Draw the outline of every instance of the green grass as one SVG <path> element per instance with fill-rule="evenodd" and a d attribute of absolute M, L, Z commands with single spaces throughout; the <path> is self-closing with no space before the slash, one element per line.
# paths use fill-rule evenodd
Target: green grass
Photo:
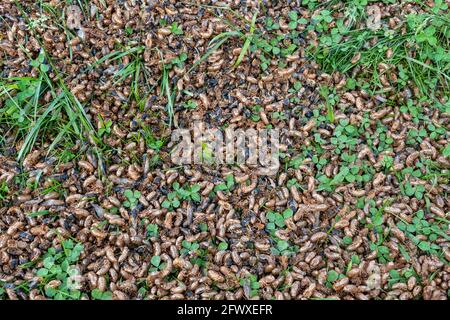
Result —
<path fill-rule="evenodd" d="M 203 62 L 212 54 L 217 50 L 225 43 L 232 38 L 240 36 L 240 33 L 236 31 L 226 31 L 228 32 L 223 32 L 217 35 L 209 42 L 208 47 L 208 48 L 204 54 L 195 62 L 194 63 L 188 71 L 189 74 L 191 72 L 196 68 Z"/>
<path fill-rule="evenodd" d="M 279 67 L 284 68 L 287 64 L 283 59 L 292 54 L 298 49 L 298 41 L 299 33 L 293 29 L 286 35 L 277 33 L 277 23 L 271 18 L 263 19 L 262 17 L 258 18 L 259 10 L 253 13 L 251 21 L 249 21 L 229 8 L 219 7 L 212 6 L 214 8 L 224 10 L 233 13 L 240 23 L 233 22 L 226 18 L 221 17 L 224 23 L 228 25 L 230 31 L 225 31 L 215 36 L 209 43 L 206 51 L 191 67 L 187 72 L 190 73 L 211 55 L 223 45 L 233 39 L 237 39 L 242 43 L 240 52 L 238 57 L 232 66 L 233 69 L 237 68 L 242 62 L 247 55 L 253 54 L 259 57 L 261 71 L 267 70 L 272 60 L 277 61 Z M 304 24 L 305 22 L 303 18 L 295 20 L 295 23 Z M 240 24 L 248 25 L 248 32 L 246 27 Z M 206 7 L 211 9 L 211 5 Z M 218 15 L 214 12 L 213 14 Z"/>
<path fill-rule="evenodd" d="M 113 85 L 124 82 L 126 79 L 131 78 L 131 85 L 130 85 L 132 94 L 130 98 L 132 98 L 142 107 L 145 102 L 145 98 L 152 88 L 144 84 L 148 82 L 149 77 L 149 73 L 147 69 L 144 65 L 143 53 L 145 49 L 145 46 L 136 46 L 134 47 L 123 47 L 119 50 L 114 51 L 104 56 L 91 65 L 91 68 L 95 68 L 104 63 L 111 63 L 116 62 L 120 64 L 122 62 L 122 58 L 127 57 L 129 58 L 129 62 L 114 73 L 113 78 Z M 143 88 L 145 89 L 143 96 L 139 90 Z"/>
<path fill-rule="evenodd" d="M 129 58 L 130 62 L 118 70 L 113 74 L 114 85 L 124 82 L 127 78 L 131 78 L 131 87 L 132 97 L 137 102 L 138 106 L 142 109 L 150 92 L 155 88 L 145 84 L 149 82 L 149 70 L 144 66 L 143 53 L 146 46 L 137 46 L 135 47 L 125 47 L 120 50 L 114 51 L 104 56 L 91 65 L 91 68 L 95 68 L 102 64 L 106 63 L 121 62 L 126 55 Z M 176 93 L 176 89 L 171 86 L 170 72 L 174 66 L 182 67 L 187 57 L 187 53 L 182 53 L 180 57 L 177 57 L 168 62 L 164 62 L 163 53 L 157 48 L 154 49 L 160 56 L 162 67 L 162 72 L 159 81 L 161 96 L 165 96 L 166 100 L 166 109 L 169 120 L 169 127 L 173 125 L 174 107 L 174 101 Z M 145 90 L 142 95 L 140 91 L 144 86 Z"/>
<path fill-rule="evenodd" d="M 248 50 L 253 39 L 253 35 L 255 31 L 255 25 L 258 12 L 256 11 L 253 15 L 251 23 L 250 28 L 249 34 L 244 35 L 245 39 L 245 40 L 244 44 L 236 61 L 233 66 L 233 68 L 234 68 L 238 67 L 244 58 Z"/>
<path fill-rule="evenodd" d="M 0 79 L 0 101 L 4 102 L 0 111 L 0 128 L 3 134 L 13 135 L 16 139 L 12 142 L 21 141 L 17 156 L 17 161 L 22 162 L 29 152 L 35 147 L 36 143 L 49 141 L 48 137 L 52 137 L 50 146 L 46 150 L 48 155 L 62 145 L 74 140 L 89 141 L 99 160 L 101 156 L 96 144 L 99 140 L 92 124 L 82 104 L 71 92 L 65 83 L 62 73 L 60 73 L 52 59 L 44 49 L 41 37 L 34 29 L 30 28 L 41 48 L 39 55 L 33 59 L 25 48 L 19 44 L 19 48 L 30 58 L 30 66 L 36 70 L 38 75 L 34 78 L 23 77 Z M 16 2 L 18 8 L 28 25 L 32 26 L 33 22 L 22 7 Z M 52 10 L 50 6 L 41 6 L 41 10 Z M 4 140 L 0 148 L 7 147 Z M 42 99 L 50 94 L 50 99 Z"/>
<path fill-rule="evenodd" d="M 84 250 L 84 246 L 80 243 L 75 243 L 70 239 L 61 241 L 62 250 L 53 247 L 49 249 L 42 259 L 43 263 L 42 267 L 36 271 L 36 275 L 40 278 L 41 284 L 41 289 L 48 298 L 59 300 L 64 300 L 68 299 L 72 300 L 76 300 L 80 299 L 81 295 L 80 289 L 77 285 L 75 276 L 79 274 L 76 267 L 80 254 Z M 55 288 L 44 286 L 54 279 L 60 280 L 61 284 Z"/>
<path fill-rule="evenodd" d="M 10 191 L 8 186 L 6 182 L 7 181 L 3 181 L 1 182 L 0 183 L 0 205 L 3 205 L 4 200 L 6 200 L 7 195 L 8 197 L 9 191 Z"/>
<path fill-rule="evenodd" d="M 58 132 L 47 151 L 47 155 L 64 139 L 66 135 L 72 133 L 80 139 L 85 140 L 85 132 L 93 136 L 94 129 L 83 106 L 67 87 L 52 63 L 49 56 L 42 50 L 37 59 L 30 61 L 31 65 L 38 70 L 39 74 L 37 78 L 13 78 L 0 80 L 0 99 L 5 100 L 4 107 L 0 109 L 0 126 L 7 127 L 9 131 L 15 131 L 16 139 L 24 140 L 17 156 L 17 161 L 22 161 L 35 145 L 42 133 L 53 135 Z M 48 104 L 42 101 L 43 96 L 49 92 L 52 98 Z M 51 69 L 56 76 L 56 80 L 51 80 L 48 74 Z"/>
<path fill-rule="evenodd" d="M 409 81 L 418 87 L 422 94 L 434 99 L 436 90 L 448 96 L 450 89 L 449 85 L 450 75 L 450 14 L 440 14 L 428 13 L 426 14 L 408 15 L 402 20 L 402 25 L 408 32 L 400 34 L 400 30 L 392 30 L 382 29 L 375 31 L 363 28 L 350 30 L 337 22 L 337 27 L 319 37 L 319 46 L 315 48 L 309 48 L 309 53 L 321 66 L 325 72 L 339 71 L 343 73 L 349 73 L 356 67 L 361 67 L 361 78 L 370 77 L 374 93 L 384 88 L 379 79 L 380 75 L 379 67 L 381 63 L 398 67 L 398 82 L 391 84 L 398 90 L 408 86 Z M 352 59 L 359 53 L 361 58 L 352 64 Z M 392 56 L 387 58 L 386 53 L 388 49 L 392 50 Z"/>

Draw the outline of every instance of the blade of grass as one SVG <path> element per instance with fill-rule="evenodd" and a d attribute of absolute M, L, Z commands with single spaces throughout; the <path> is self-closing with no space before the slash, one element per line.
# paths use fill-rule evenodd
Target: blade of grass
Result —
<path fill-rule="evenodd" d="M 57 99 L 56 99 L 51 102 L 43 113 L 34 124 L 31 129 L 29 133 L 26 137 L 22 146 L 18 154 L 17 159 L 20 163 L 24 158 L 31 150 L 37 138 L 37 136 L 42 127 L 45 120 L 50 114 L 52 112 L 58 107 L 61 99 L 62 99 L 62 95 L 59 95 Z"/>
<path fill-rule="evenodd" d="M 418 64 L 423 67 L 440 74 L 446 78 L 446 79 L 450 81 L 450 76 L 431 66 L 423 62 L 416 59 L 412 58 L 408 56 L 404 56 L 404 58 L 411 62 Z"/>
<path fill-rule="evenodd" d="M 145 46 L 138 46 L 129 49 L 125 51 L 114 51 L 104 56 L 92 64 L 91 67 L 92 68 L 96 67 L 106 61 L 109 60 L 113 61 L 121 58 L 127 55 L 129 55 L 143 51 L 145 48 Z"/>

